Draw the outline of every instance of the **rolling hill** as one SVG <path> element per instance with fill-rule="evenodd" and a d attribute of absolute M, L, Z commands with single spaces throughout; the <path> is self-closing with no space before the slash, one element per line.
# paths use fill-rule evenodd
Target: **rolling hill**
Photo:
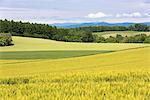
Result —
<path fill-rule="evenodd" d="M 0 100 L 7 99 L 16 100 L 16 98 L 20 100 L 27 99 L 35 100 L 39 99 L 48 100 L 52 100 L 56 99 L 61 100 L 69 100 L 67 99 L 78 100 L 83 99 L 97 100 L 105 98 L 106 99 L 119 99 L 136 100 L 149 99 L 150 91 L 149 93 L 150 83 L 150 61 L 149 63 L 150 55 L 150 46 L 147 44 L 113 44 L 105 43 L 107 44 L 95 43 L 69 43 L 40 39 L 21 37 L 13 37 L 14 42 L 16 46 L 5 47 L 0 48 L 1 55 L 0 58 L 10 57 L 7 59 L 0 59 Z M 65 55 L 69 54 L 67 53 L 78 55 L 77 57 L 72 55 L 68 58 L 60 56 L 60 52 Z M 30 59 L 14 59 L 23 53 L 22 57 L 24 58 L 30 55 Z M 42 58 L 44 51 L 48 55 L 47 59 Z M 52 59 L 48 52 L 52 52 L 56 58 Z M 87 55 L 85 56 L 76 54 L 75 52 L 81 52 Z M 33 55 L 34 53 L 42 59 L 35 59 Z M 99 52 L 92 55 L 88 52 L 95 52 L 95 50 Z M 116 52 L 100 52 L 103 51 L 109 51 L 113 50 Z M 8 55 L 1 56 L 6 53 Z"/>
<path fill-rule="evenodd" d="M 96 35 L 102 36 L 106 38 L 109 38 L 111 36 L 116 37 L 117 34 L 120 35 L 124 36 L 122 37 L 129 36 L 133 36 L 137 35 L 142 34 L 150 35 L 150 32 L 145 32 L 131 31 L 109 31 L 105 32 L 95 32 L 92 34 L 98 34 Z"/>
<path fill-rule="evenodd" d="M 8 59 L 7 63 L 5 63 L 5 60 L 0 60 L 1 64 L 1 74 L 0 76 L 14 75 L 18 75 L 22 74 L 23 75 L 31 73 L 35 73 L 52 72 L 61 72 L 84 71 L 102 71 L 136 71 L 134 70 L 149 71 L 150 69 L 150 65 L 149 58 L 150 60 L 150 55 L 149 50 L 150 52 L 150 47 L 144 47 L 146 48 L 142 48 L 136 49 L 126 50 L 105 54 L 99 54 L 91 56 L 84 57 L 70 58 L 61 59 L 55 60 L 37 60 L 37 61 L 33 59 L 34 60 L 23 62 L 17 62 L 14 60 L 10 60 L 10 64 Z M 12 62 L 15 61 L 15 63 Z"/>
<path fill-rule="evenodd" d="M 132 48 L 136 48 L 140 47 L 149 46 L 149 44 L 140 44 L 130 43 L 132 44 L 123 43 L 119 44 L 121 43 L 84 43 L 68 42 L 63 42 L 50 40 L 34 38 L 25 37 L 21 37 L 13 36 L 13 41 L 15 45 L 14 46 L 2 47 L 0 48 L 0 52 L 7 52 L 24 51 L 66 51 L 66 50 L 70 51 L 77 50 L 77 51 L 82 50 L 97 50 L 95 51 L 101 50 L 108 51 L 106 50 L 111 51 L 122 50 Z"/>

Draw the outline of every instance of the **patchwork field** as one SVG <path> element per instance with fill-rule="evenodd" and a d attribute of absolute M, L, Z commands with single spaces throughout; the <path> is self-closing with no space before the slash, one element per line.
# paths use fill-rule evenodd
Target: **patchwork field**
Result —
<path fill-rule="evenodd" d="M 40 99 L 61 100 L 110 100 L 110 99 L 115 100 L 149 100 L 150 98 L 150 45 L 146 44 L 116 44 L 86 43 L 70 43 L 58 42 L 49 40 L 28 38 L 22 37 L 13 37 L 15 46 L 8 47 L 4 47 L 0 48 L 1 52 L 0 61 L 0 100 L 15 99 L 27 100 L 25 99 L 34 100 Z"/>
<path fill-rule="evenodd" d="M 99 32 L 93 33 L 99 35 L 99 36 L 103 36 L 103 37 L 107 38 L 111 36 L 115 37 L 117 34 L 124 36 L 134 36 L 139 34 L 143 34 L 150 35 L 150 32 L 144 32 L 130 31 L 109 31 L 105 32 Z"/>

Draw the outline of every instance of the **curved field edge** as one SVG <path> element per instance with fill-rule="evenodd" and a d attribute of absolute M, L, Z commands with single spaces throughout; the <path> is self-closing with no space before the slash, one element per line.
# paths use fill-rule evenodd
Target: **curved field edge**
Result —
<path fill-rule="evenodd" d="M 126 49 L 133 48 L 141 47 L 150 46 L 150 44 L 137 44 L 133 43 L 135 44 L 121 43 L 80 43 L 66 42 L 52 41 L 54 40 L 39 39 L 35 38 L 21 37 L 13 36 L 13 41 L 15 45 L 14 46 L 4 47 L 0 47 L 0 52 L 6 52 L 10 51 L 8 52 L 21 51 L 51 51 L 64 50 L 62 51 L 69 50 L 96 50 L 96 51 L 100 50 L 113 51 L 118 50 L 122 50 Z"/>
<path fill-rule="evenodd" d="M 95 51 L 91 50 L 85 51 L 86 50 L 79 51 L 75 50 L 77 51 L 23 51 L 7 52 L 0 52 L 0 60 L 27 60 L 42 59 L 57 59 L 68 58 L 75 57 L 86 56 L 98 54 L 107 53 L 114 52 L 112 51 Z"/>
<path fill-rule="evenodd" d="M 150 69 L 150 61 L 149 63 L 150 57 L 150 47 L 146 47 L 144 48 L 134 49 L 122 51 L 115 52 L 103 54 L 99 54 L 90 56 L 82 57 L 70 58 L 51 60 L 46 60 L 30 61 L 23 63 L 10 63 L 10 65 L 8 60 L 1 60 L 0 62 L 1 62 L 0 72 L 1 70 L 0 76 L 7 76 L 20 75 L 42 73 L 49 72 L 47 73 L 64 72 L 75 72 L 82 71 L 80 72 L 94 71 L 98 72 L 99 70 L 100 72 L 107 71 L 149 71 Z M 3 62 L 8 62 L 6 63 L 2 63 Z"/>
<path fill-rule="evenodd" d="M 150 96 L 150 90 L 149 92 L 150 84 L 150 61 L 149 63 L 150 57 L 150 47 L 146 47 L 144 48 L 140 48 L 109 53 L 104 54 L 100 54 L 89 56 L 83 57 L 69 58 L 49 60 L 28 60 L 32 62 L 1 64 L 4 66 L 0 66 L 0 99 L 10 99 L 14 100 L 19 99 L 27 99 L 31 100 L 42 99 L 44 100 L 47 99 L 54 100 L 52 99 L 65 100 L 69 100 L 67 99 L 76 100 L 80 99 L 85 100 L 96 100 L 111 99 L 118 100 L 116 99 L 125 100 L 148 100 Z M 0 62 L 11 62 L 11 60 L 0 60 Z"/>

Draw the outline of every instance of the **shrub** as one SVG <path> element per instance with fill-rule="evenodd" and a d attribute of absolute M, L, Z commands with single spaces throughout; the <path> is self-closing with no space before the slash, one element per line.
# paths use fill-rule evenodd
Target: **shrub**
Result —
<path fill-rule="evenodd" d="M 150 36 L 147 36 L 144 41 L 144 43 L 150 43 Z"/>
<path fill-rule="evenodd" d="M 12 40 L 11 34 L 7 33 L 0 33 L 0 46 L 8 46 L 13 45 Z"/>

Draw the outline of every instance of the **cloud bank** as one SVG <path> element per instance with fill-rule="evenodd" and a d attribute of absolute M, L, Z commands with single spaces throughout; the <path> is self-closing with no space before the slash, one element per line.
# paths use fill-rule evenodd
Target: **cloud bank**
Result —
<path fill-rule="evenodd" d="M 139 12 L 132 12 L 134 13 L 129 13 L 117 14 L 116 17 L 142 17 L 142 14 Z"/>

